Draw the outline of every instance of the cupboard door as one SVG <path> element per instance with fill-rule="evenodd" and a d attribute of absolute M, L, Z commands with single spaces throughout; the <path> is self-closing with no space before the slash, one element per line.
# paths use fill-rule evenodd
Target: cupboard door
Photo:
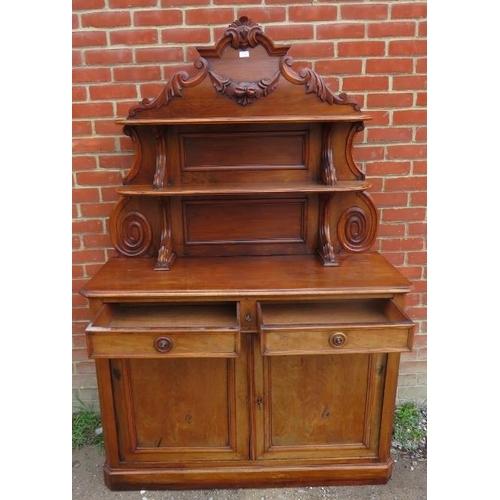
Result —
<path fill-rule="evenodd" d="M 191 461 L 235 460 L 248 458 L 248 412 L 247 367 L 246 356 L 244 352 L 239 358 L 161 359 L 123 359 L 110 361 L 116 412 L 120 460 L 125 462 L 176 463 Z"/>
<path fill-rule="evenodd" d="M 264 459 L 327 459 L 347 462 L 367 460 L 378 456 L 383 389 L 385 377 L 386 354 L 301 355 L 287 356 L 261 356 L 257 341 L 255 350 L 256 372 L 255 395 L 256 416 L 256 457 Z"/>

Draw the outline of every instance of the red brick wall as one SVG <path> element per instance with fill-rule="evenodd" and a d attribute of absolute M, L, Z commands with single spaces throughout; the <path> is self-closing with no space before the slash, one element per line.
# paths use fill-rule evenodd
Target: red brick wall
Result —
<path fill-rule="evenodd" d="M 115 190 L 132 163 L 132 142 L 113 121 L 126 116 L 129 108 L 144 97 L 155 97 L 169 77 L 181 68 L 191 70 L 197 46 L 212 45 L 233 20 L 245 15 L 260 24 L 267 35 L 277 43 L 291 44 L 296 69 L 304 61 L 309 61 L 335 92 L 343 91 L 358 100 L 363 109 L 375 117 L 357 137 L 355 157 L 373 183 L 371 191 L 380 213 L 380 226 L 377 249 L 413 282 L 413 290 L 407 299 L 408 312 L 417 325 L 414 352 L 402 356 L 398 399 L 422 401 L 426 398 L 426 53 L 426 1 L 352 1 L 306 3 L 300 0 L 158 0 L 73 0 L 73 377 L 74 397 L 98 407 L 94 365 L 86 356 L 84 332 L 88 319 L 87 301 L 77 292 L 114 252 L 108 234 L 108 216 L 117 197 Z"/>

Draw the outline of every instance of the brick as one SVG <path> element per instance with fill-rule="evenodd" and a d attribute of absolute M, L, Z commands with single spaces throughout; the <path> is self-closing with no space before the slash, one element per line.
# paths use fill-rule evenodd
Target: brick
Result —
<path fill-rule="evenodd" d="M 427 111 L 424 109 L 410 109 L 408 110 L 395 110 L 393 113 L 393 125 L 410 124 L 427 124 Z"/>
<path fill-rule="evenodd" d="M 96 12 L 84 14 L 81 15 L 81 23 L 82 27 L 116 28 L 121 27 L 130 26 L 131 22 L 130 12 L 125 11 L 121 11 L 117 12 Z"/>
<path fill-rule="evenodd" d="M 408 225 L 408 234 L 411 235 L 427 235 L 427 224 L 423 222 L 413 222 L 409 224 Z"/>
<path fill-rule="evenodd" d="M 380 162 L 367 163 L 367 173 L 370 178 L 374 176 L 384 176 L 397 175 L 410 175 L 411 163 L 410 161 L 380 161 Z"/>
<path fill-rule="evenodd" d="M 427 85 L 427 80 L 426 76 L 416 75 L 411 75 L 407 76 L 393 76 L 393 90 L 397 91 L 400 90 L 421 90 L 426 89 Z"/>
<path fill-rule="evenodd" d="M 72 124 L 72 130 L 73 136 L 91 135 L 92 131 L 92 125 L 90 121 L 73 121 Z"/>
<path fill-rule="evenodd" d="M 427 55 L 427 44 L 426 40 L 421 40 L 413 39 L 411 40 L 403 40 L 389 41 L 388 52 L 388 56 L 408 56 Z"/>
<path fill-rule="evenodd" d="M 82 101 L 87 100 L 87 88 L 84 86 L 75 86 L 75 84 L 72 88 L 72 98 L 73 102 L 76 101 Z"/>
<path fill-rule="evenodd" d="M 96 248 L 112 247 L 111 240 L 109 234 L 104 234 L 102 235 L 84 235 L 83 240 L 85 248 L 89 249 Z"/>
<path fill-rule="evenodd" d="M 73 189 L 72 195 L 72 199 L 73 203 L 99 203 L 100 200 L 99 191 L 97 188 L 83 188 L 79 187 Z"/>
<path fill-rule="evenodd" d="M 74 67 L 81 66 L 83 62 L 82 59 L 82 55 L 81 51 L 77 50 L 73 50 L 75 51 L 72 51 L 72 66 Z"/>
<path fill-rule="evenodd" d="M 113 116 L 113 107 L 110 102 L 94 103 L 90 102 L 88 103 L 73 103 L 72 110 L 73 118 L 85 118 L 92 117 Z"/>
<path fill-rule="evenodd" d="M 348 42 L 338 41 L 338 57 L 357 57 L 380 56 L 385 56 L 386 44 L 384 41 L 354 41 Z"/>
<path fill-rule="evenodd" d="M 81 156 L 73 155 L 73 159 L 72 164 L 73 170 L 89 170 L 95 167 L 97 163 L 95 157 L 89 155 L 85 155 Z"/>
<path fill-rule="evenodd" d="M 111 185 L 116 186 L 121 185 L 121 177 L 119 172 L 114 172 L 107 170 L 98 170 L 100 171 L 80 172 L 76 174 L 77 180 L 78 185 L 87 186 L 91 185 L 96 186 L 102 186 Z"/>
<path fill-rule="evenodd" d="M 84 220 L 80 219 L 80 220 L 73 221 L 72 228 L 73 234 L 94 233 L 103 233 L 103 224 L 101 220 Z M 82 255 L 83 251 L 78 254 Z"/>
<path fill-rule="evenodd" d="M 427 206 L 427 193 L 426 191 L 423 191 L 419 192 L 414 192 L 410 193 L 410 205 L 413 206 Z"/>
<path fill-rule="evenodd" d="M 212 8 L 201 8 L 189 10 L 185 12 L 186 25 L 203 25 L 205 26 L 211 24 L 224 24 L 228 25 L 234 21 L 234 17 L 233 8 L 225 8 L 221 7 L 216 9 Z"/>
<path fill-rule="evenodd" d="M 160 39 L 161 43 L 179 43 L 183 44 L 196 43 L 205 44 L 211 41 L 210 29 L 205 27 L 199 27 L 195 28 L 180 28 L 164 29 L 160 31 L 161 35 Z"/>
<path fill-rule="evenodd" d="M 117 125 L 114 120 L 94 120 L 95 133 L 98 135 L 104 135 L 109 134 L 114 135 L 118 137 L 122 135 L 122 125 Z"/>
<path fill-rule="evenodd" d="M 78 15 L 74 13 L 72 15 L 72 29 L 76 31 L 77 30 L 80 28 L 79 15 Z"/>
<path fill-rule="evenodd" d="M 73 235 L 72 238 L 72 248 L 74 249 L 78 249 L 82 248 L 82 242 L 80 237 L 75 235 Z"/>
<path fill-rule="evenodd" d="M 414 97 L 413 93 L 405 92 L 385 92 L 383 93 L 369 93 L 367 96 L 367 106 L 370 108 L 387 108 L 408 107 L 412 106 Z M 370 130 L 370 124 L 368 124 L 367 129 Z"/>
<path fill-rule="evenodd" d="M 113 155 L 99 155 L 99 167 L 104 168 L 112 168 L 129 169 L 132 164 L 134 159 L 134 155 L 120 154 Z"/>
<path fill-rule="evenodd" d="M 416 105 L 419 106 L 423 106 L 423 107 L 427 106 L 427 92 L 418 92 L 417 94 L 416 101 Z"/>
<path fill-rule="evenodd" d="M 426 74 L 427 72 L 427 58 L 425 57 L 418 57 L 420 58 L 416 58 L 416 67 L 415 72 L 417 73 Z"/>
<path fill-rule="evenodd" d="M 314 39 L 314 29 L 312 25 L 304 24 L 298 24 L 291 26 L 292 25 L 270 26 L 266 27 L 266 33 L 269 37 L 275 41 L 298 40 L 304 39 L 309 40 Z"/>
<path fill-rule="evenodd" d="M 139 48 L 135 49 L 135 61 L 138 63 L 147 63 L 151 62 L 156 63 L 160 63 L 174 61 L 178 61 L 183 59 L 183 49 L 180 47 L 162 47 L 156 48 L 150 47 L 152 48 Z"/>
<path fill-rule="evenodd" d="M 405 193 L 372 193 L 372 196 L 377 207 L 406 207 L 408 204 L 408 195 Z"/>
<path fill-rule="evenodd" d="M 111 84 L 95 85 L 90 85 L 88 87 L 91 100 L 97 101 L 102 100 L 112 101 L 127 98 L 137 98 L 137 88 L 135 84 L 131 84 L 109 83 Z"/>
<path fill-rule="evenodd" d="M 361 91 L 386 90 L 389 88 L 389 81 L 388 77 L 382 76 L 350 76 L 343 78 L 343 86 L 351 91 L 353 90 L 357 91 Z"/>
<path fill-rule="evenodd" d="M 325 77 L 325 75 L 333 74 L 348 75 L 360 75 L 362 72 L 362 59 L 332 59 L 330 60 L 320 60 L 316 61 L 315 65 L 315 69 L 321 76 Z"/>
<path fill-rule="evenodd" d="M 410 2 L 404 3 L 403 2 L 392 5 L 391 14 L 391 19 L 414 19 L 425 18 L 427 15 L 427 6 L 426 2 L 418 3 Z"/>
<path fill-rule="evenodd" d="M 365 24 L 356 22 L 350 23 L 336 23 L 320 24 L 316 27 L 316 36 L 318 40 L 327 39 L 339 40 L 363 38 L 365 37 Z"/>
<path fill-rule="evenodd" d="M 165 9 L 163 10 L 153 10 L 135 11 L 133 14 L 133 20 L 134 26 L 166 26 L 181 25 L 183 22 L 183 12 L 179 9 Z"/>
<path fill-rule="evenodd" d="M 105 0 L 72 0 L 72 11 L 87 10 L 101 10 L 105 8 Z"/>
<path fill-rule="evenodd" d="M 407 38 L 416 36 L 417 22 L 385 22 L 383 23 L 368 23 L 367 28 L 368 38 L 402 37 L 406 37 Z"/>
<path fill-rule="evenodd" d="M 413 72 L 414 59 L 410 58 L 379 58 L 375 59 L 371 58 L 366 60 L 366 74 L 390 74 L 403 73 L 407 74 Z"/>
<path fill-rule="evenodd" d="M 105 31 L 78 31 L 73 33 L 72 34 L 72 42 L 73 48 L 78 47 L 103 46 L 107 45 L 107 39 Z"/>
<path fill-rule="evenodd" d="M 133 65 L 135 66 L 123 67 L 119 67 L 113 68 L 113 74 L 115 81 L 119 82 L 126 81 L 138 81 L 155 80 L 159 80 L 161 76 L 160 68 L 157 66 L 141 66 Z M 130 108 L 132 104 L 130 104 L 129 107 Z"/>
<path fill-rule="evenodd" d="M 246 16 L 261 25 L 269 23 L 281 23 L 286 21 L 286 7 L 250 7 L 244 6 L 246 7 L 238 7 L 236 10 L 237 14 L 235 19 L 238 19 L 242 16 Z M 251 2 L 254 3 L 261 3 L 259 2 Z"/>
<path fill-rule="evenodd" d="M 343 20 L 377 20 L 388 19 L 388 6 L 384 4 L 374 4 L 371 2 L 368 4 L 345 4 L 341 5 L 339 18 Z"/>
<path fill-rule="evenodd" d="M 89 82 L 93 83 L 98 82 L 107 82 L 111 81 L 111 70 L 108 68 L 75 68 L 72 73 L 72 77 L 73 83 L 80 83 Z"/>
<path fill-rule="evenodd" d="M 419 127 L 416 129 L 415 136 L 415 140 L 418 141 L 423 142 L 427 141 L 427 128 L 425 127 Z"/>
<path fill-rule="evenodd" d="M 408 264 L 413 265 L 419 265 L 417 264 L 426 265 L 427 263 L 427 253 L 425 252 L 420 252 L 418 253 L 409 253 L 407 258 Z"/>
<path fill-rule="evenodd" d="M 117 9 L 135 7 L 156 7 L 158 2 L 157 0 L 108 0 L 109 7 L 113 9 Z M 176 3 L 171 0 L 167 3 Z"/>
<path fill-rule="evenodd" d="M 356 148 L 355 155 L 356 160 L 361 161 L 367 161 L 382 160 L 384 157 L 384 147 L 380 146 L 365 146 Z"/>
<path fill-rule="evenodd" d="M 425 21 L 420 21 L 422 22 L 418 22 L 417 31 L 417 36 L 422 37 L 426 37 L 427 35 L 427 22 Z"/>
<path fill-rule="evenodd" d="M 413 162 L 413 172 L 411 172 L 415 175 L 426 175 L 427 173 L 427 160 L 423 160 L 419 161 L 415 160 Z"/>
<path fill-rule="evenodd" d="M 381 211 L 381 219 L 385 222 L 394 222 L 392 221 L 401 222 L 420 221 L 424 220 L 425 216 L 425 209 L 417 207 L 417 208 L 412 207 L 410 208 L 386 208 Z"/>
<path fill-rule="evenodd" d="M 73 140 L 73 151 L 79 153 L 90 152 L 113 151 L 115 148 L 115 142 L 113 138 L 105 137 L 83 137 L 81 138 L 77 138 Z"/>
<path fill-rule="evenodd" d="M 386 179 L 385 183 L 385 187 L 387 191 L 412 191 L 416 190 L 421 191 L 426 189 L 427 185 L 427 178 L 424 176 L 403 176 L 401 177 L 391 177 Z"/>
<path fill-rule="evenodd" d="M 413 159 L 426 158 L 427 151 L 426 149 L 426 145 L 414 144 L 412 145 L 393 145 L 387 147 L 387 159 Z"/>
<path fill-rule="evenodd" d="M 110 43 L 113 45 L 130 45 L 153 44 L 159 43 L 158 29 L 131 29 L 129 30 L 121 30 L 114 32 L 110 32 Z"/>
<path fill-rule="evenodd" d="M 82 218 L 100 218 L 98 217 L 106 218 L 109 216 L 115 204 L 110 202 L 108 203 L 101 202 L 99 203 L 83 203 L 80 205 Z M 109 247 L 109 241 L 108 244 Z"/>
<path fill-rule="evenodd" d="M 393 142 L 411 142 L 413 134 L 413 130 L 411 128 L 393 127 L 386 127 L 382 128 L 372 128 L 368 129 L 367 134 L 367 142 L 381 142 L 386 143 Z"/>
<path fill-rule="evenodd" d="M 403 238 L 387 240 L 382 241 L 381 249 L 382 253 L 388 252 L 401 251 L 407 252 L 424 249 L 423 238 L 419 237 L 410 237 L 406 238 Z"/>
<path fill-rule="evenodd" d="M 133 55 L 131 49 L 115 49 L 105 48 L 107 49 L 91 50 L 86 50 L 84 53 L 86 65 L 107 65 L 121 63 L 129 63 L 133 62 Z"/>
<path fill-rule="evenodd" d="M 73 251 L 72 255 L 72 259 L 74 263 L 84 263 L 86 264 L 90 262 L 102 262 L 105 258 L 105 254 L 103 250 L 97 249 L 93 249 L 91 250 Z M 81 314 L 81 319 L 88 319 L 88 313 L 85 308 Z"/>
<path fill-rule="evenodd" d="M 333 21 L 337 20 L 338 10 L 337 6 L 331 5 L 306 5 L 304 6 L 290 6 L 288 9 L 289 17 L 289 21 L 296 22 Z"/>

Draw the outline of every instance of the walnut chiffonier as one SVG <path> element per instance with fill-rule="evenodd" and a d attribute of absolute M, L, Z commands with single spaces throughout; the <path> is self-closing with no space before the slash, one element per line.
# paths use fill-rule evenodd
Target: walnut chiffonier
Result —
<path fill-rule="evenodd" d="M 190 489 L 386 483 L 392 473 L 391 439 L 400 354 L 411 349 L 414 325 L 404 310 L 404 296 L 411 290 L 409 281 L 377 252 L 371 251 L 378 232 L 378 212 L 369 194 L 370 184 L 353 159 L 353 138 L 370 118 L 345 94 L 334 94 L 319 75 L 307 67 L 295 71 L 287 46 L 276 46 L 259 25 L 244 16 L 231 24 L 215 46 L 200 49 L 192 71 L 175 73 L 156 98 L 139 102 L 120 123 L 136 151 L 108 223 L 116 253 L 85 286 L 81 293 L 88 298 L 92 319 L 86 331 L 88 355 L 96 364 L 106 455 L 103 474 L 109 489 Z"/>

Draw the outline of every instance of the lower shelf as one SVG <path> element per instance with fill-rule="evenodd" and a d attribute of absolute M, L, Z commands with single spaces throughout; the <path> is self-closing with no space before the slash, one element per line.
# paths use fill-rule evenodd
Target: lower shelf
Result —
<path fill-rule="evenodd" d="M 281 487 L 358 485 L 371 484 L 385 484 L 391 478 L 393 463 L 391 458 L 383 463 L 319 465 L 302 467 L 294 466 L 287 467 L 281 466 L 264 465 L 229 467 L 219 467 L 207 469 L 197 468 L 168 469 L 162 468 L 138 469 L 130 468 L 124 469 L 112 468 L 105 464 L 104 469 L 105 484 L 112 490 L 161 489 L 173 489 L 250 488 Z"/>

